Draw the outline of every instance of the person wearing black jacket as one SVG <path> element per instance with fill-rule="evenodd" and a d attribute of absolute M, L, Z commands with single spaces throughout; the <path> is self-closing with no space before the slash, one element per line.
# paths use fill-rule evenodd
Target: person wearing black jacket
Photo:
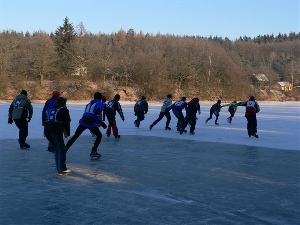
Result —
<path fill-rule="evenodd" d="M 134 121 L 135 127 L 139 128 L 140 124 L 141 121 L 145 119 L 145 114 L 147 114 L 148 110 L 148 102 L 146 101 L 146 97 L 144 96 L 142 96 L 140 100 L 137 101 L 134 107 L 134 115 L 137 116 L 137 119 Z"/>
<path fill-rule="evenodd" d="M 216 117 L 215 121 L 215 125 L 219 125 L 218 122 L 219 114 L 221 110 L 222 106 L 221 105 L 221 101 L 220 99 L 217 101 L 218 102 L 213 105 L 212 106 L 210 110 L 210 117 L 207 118 L 205 122 L 206 124 L 211 118 L 212 120 L 212 117 L 213 113 Z"/>
<path fill-rule="evenodd" d="M 66 166 L 66 151 L 63 136 L 67 137 L 70 136 L 70 124 L 71 120 L 70 118 L 69 111 L 66 106 L 66 99 L 60 96 L 55 103 L 53 108 L 47 110 L 47 118 L 45 123 L 44 132 L 45 136 L 49 142 L 53 143 L 53 147 L 55 159 L 56 167 L 58 174 L 61 174 L 70 172 Z"/>
<path fill-rule="evenodd" d="M 186 116 L 183 125 L 180 130 L 180 134 L 182 134 L 187 125 L 190 124 L 190 135 L 194 135 L 195 134 L 194 129 L 195 131 L 196 119 L 197 121 L 196 113 L 201 114 L 199 100 L 199 98 L 193 98 L 188 104 L 186 111 Z"/>
<path fill-rule="evenodd" d="M 122 108 L 119 102 L 120 98 L 120 95 L 118 94 L 117 93 L 114 97 L 114 99 L 110 101 L 106 104 L 105 113 L 106 116 L 108 121 L 108 124 L 106 134 L 108 138 L 111 134 L 111 129 L 113 132 L 113 136 L 114 134 L 115 138 L 120 138 L 116 122 L 116 112 L 118 112 L 123 122 L 125 119 L 123 113 Z"/>

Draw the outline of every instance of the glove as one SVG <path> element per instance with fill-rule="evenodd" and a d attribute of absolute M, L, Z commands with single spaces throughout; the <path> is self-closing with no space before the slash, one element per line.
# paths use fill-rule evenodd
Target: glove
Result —
<path fill-rule="evenodd" d="M 105 129 L 107 128 L 107 126 L 104 122 L 100 121 L 99 122 L 100 126 Z"/>
<path fill-rule="evenodd" d="M 125 121 L 125 118 L 122 118 L 122 121 Z"/>
<path fill-rule="evenodd" d="M 13 120 L 12 118 L 8 118 L 8 124 L 11 124 L 12 126 Z"/>
<path fill-rule="evenodd" d="M 198 112 L 199 116 L 201 113 L 201 111 L 199 109 Z"/>

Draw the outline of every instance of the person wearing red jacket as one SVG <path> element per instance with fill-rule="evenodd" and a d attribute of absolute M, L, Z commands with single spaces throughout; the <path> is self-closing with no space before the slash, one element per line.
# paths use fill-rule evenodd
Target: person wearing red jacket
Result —
<path fill-rule="evenodd" d="M 257 132 L 257 120 L 256 115 L 260 110 L 259 104 L 256 102 L 254 96 L 251 96 L 248 101 L 245 101 L 239 104 L 242 106 L 244 106 L 246 107 L 245 116 L 247 120 L 247 127 L 248 135 L 249 137 L 253 136 L 257 138 L 260 137 L 256 134 Z"/>

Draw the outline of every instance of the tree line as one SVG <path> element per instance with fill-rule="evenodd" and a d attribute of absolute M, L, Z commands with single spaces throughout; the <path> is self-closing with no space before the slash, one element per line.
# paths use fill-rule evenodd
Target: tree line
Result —
<path fill-rule="evenodd" d="M 19 89 L 30 82 L 34 82 L 36 86 L 31 87 L 38 97 L 40 92 L 52 81 L 52 88 L 64 90 L 69 99 L 81 99 L 83 91 L 93 91 L 85 85 L 93 83 L 104 92 L 111 93 L 115 90 L 121 90 L 125 92 L 130 89 L 136 96 L 145 95 L 150 99 L 163 99 L 169 92 L 177 96 L 197 96 L 203 99 L 209 100 L 217 98 L 240 99 L 252 94 L 256 87 L 251 82 L 250 76 L 261 73 L 266 75 L 271 85 L 279 81 L 300 82 L 300 33 L 296 33 L 258 36 L 254 38 L 242 37 L 233 41 L 227 38 L 217 37 L 185 36 L 154 34 L 146 34 L 129 29 L 128 31 L 120 30 L 114 33 L 108 34 L 100 33 L 94 34 L 87 31 L 82 23 L 74 27 L 66 16 L 62 25 L 57 28 L 55 32 L 49 34 L 42 31 L 31 33 L 27 32 L 5 31 L 0 32 L 0 96 L 4 99 L 11 88 Z"/>

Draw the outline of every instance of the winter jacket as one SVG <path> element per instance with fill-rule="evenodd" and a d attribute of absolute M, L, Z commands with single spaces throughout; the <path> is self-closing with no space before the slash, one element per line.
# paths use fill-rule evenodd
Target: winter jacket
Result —
<path fill-rule="evenodd" d="M 212 105 L 211 110 L 210 108 L 211 111 L 219 113 L 220 112 L 222 107 L 220 103 L 214 103 L 216 104 Z"/>
<path fill-rule="evenodd" d="M 140 99 L 142 100 L 138 100 L 135 105 L 134 108 L 134 112 L 140 111 L 144 112 L 145 115 L 148 111 L 148 104 L 146 100 Z"/>
<path fill-rule="evenodd" d="M 199 102 L 195 101 L 195 99 L 192 99 L 188 104 L 188 106 L 186 111 L 187 115 L 188 113 L 195 114 L 198 112 L 196 111 L 200 111 L 200 106 Z"/>
<path fill-rule="evenodd" d="M 50 109 L 54 107 L 54 103 L 55 103 L 58 97 L 53 97 L 51 98 L 46 101 L 42 111 L 42 124 L 44 124 L 47 119 L 47 115 L 46 111 L 49 109 Z"/>
<path fill-rule="evenodd" d="M 83 115 L 79 122 L 79 124 L 85 127 L 89 128 L 94 127 L 98 127 L 98 124 L 101 123 L 102 119 L 102 113 L 104 109 L 104 103 L 101 101 L 97 99 L 92 99 L 89 104 L 86 105 L 84 114 Z"/>
<path fill-rule="evenodd" d="M 122 109 L 120 103 L 116 100 L 114 99 L 110 101 L 106 104 L 105 112 L 106 116 L 107 114 L 111 114 L 116 115 L 116 112 L 118 112 L 120 116 L 123 121 L 125 120 Z"/>
<path fill-rule="evenodd" d="M 166 98 L 163 103 L 163 104 L 161 108 L 161 112 L 165 112 L 172 104 L 172 99 L 170 98 Z"/>
<path fill-rule="evenodd" d="M 184 108 L 186 111 L 187 107 L 187 103 L 183 100 L 178 100 L 180 101 L 177 101 L 171 105 L 169 109 L 172 109 L 174 111 L 182 111 Z"/>
<path fill-rule="evenodd" d="M 64 106 L 62 107 L 56 108 L 54 107 L 47 110 L 46 109 L 47 120 L 46 118 L 45 129 L 44 127 L 45 132 L 50 133 L 60 134 L 64 132 L 68 135 L 66 136 L 70 136 L 70 124 L 71 120 L 70 118 L 69 111 L 66 106 Z"/>
<path fill-rule="evenodd" d="M 23 94 L 19 94 L 12 102 L 9 108 L 8 117 L 14 119 L 27 119 L 25 118 L 31 119 L 33 114 L 33 108 L 31 102 L 27 96 Z"/>
<path fill-rule="evenodd" d="M 235 102 L 231 102 L 231 103 L 223 105 L 223 108 L 225 106 L 229 106 L 228 110 L 233 109 L 235 113 L 236 112 L 237 108 L 239 105 L 239 104 Z"/>
<path fill-rule="evenodd" d="M 244 106 L 246 106 L 245 116 L 252 115 L 254 115 L 260 111 L 260 107 L 258 103 L 255 100 L 253 96 L 251 96 L 248 101 L 246 101 L 239 103 L 239 105 Z"/>

